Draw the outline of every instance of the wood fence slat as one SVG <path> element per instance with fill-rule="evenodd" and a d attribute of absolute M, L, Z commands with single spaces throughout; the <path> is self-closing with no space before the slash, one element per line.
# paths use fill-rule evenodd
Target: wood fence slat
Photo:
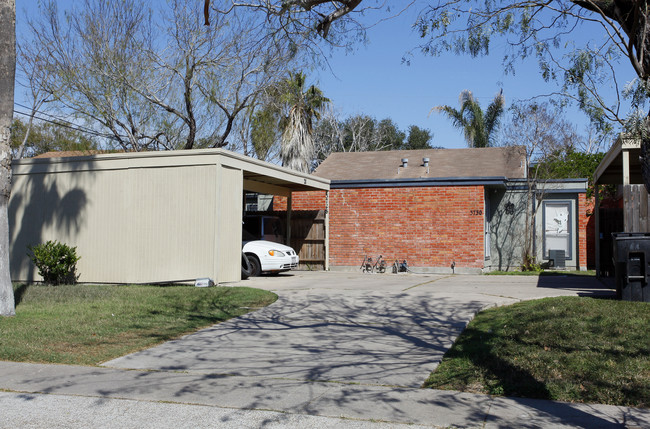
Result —
<path fill-rule="evenodd" d="M 650 232 L 650 200 L 644 185 L 634 184 L 636 185 L 626 185 L 624 188 L 624 220 L 625 232 Z"/>

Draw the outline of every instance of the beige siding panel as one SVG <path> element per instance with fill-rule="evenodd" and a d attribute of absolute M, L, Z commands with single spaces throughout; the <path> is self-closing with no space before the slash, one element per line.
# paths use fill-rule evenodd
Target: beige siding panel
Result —
<path fill-rule="evenodd" d="M 123 188 L 127 193 L 125 200 L 124 214 L 128 220 L 129 225 L 125 230 L 126 234 L 121 241 L 127 244 L 128 251 L 121 253 L 129 277 L 126 281 L 134 283 L 191 280 L 202 277 L 211 277 L 214 257 L 212 253 L 215 229 L 214 220 L 210 209 L 214 206 L 214 199 L 216 184 L 216 166 L 188 166 L 184 167 L 149 168 L 133 169 L 129 170 L 128 181 Z"/>
<path fill-rule="evenodd" d="M 40 280 L 33 265 L 27 256 L 27 247 L 51 240 L 57 240 L 78 248 L 78 253 L 82 255 L 85 248 L 84 238 L 91 222 L 88 217 L 94 203 L 93 194 L 96 183 L 95 177 L 87 173 L 37 174 L 14 176 L 12 195 L 10 202 L 9 215 L 11 228 L 10 249 L 12 280 Z M 82 259 L 78 264 L 79 268 L 87 265 L 88 261 Z"/>
<path fill-rule="evenodd" d="M 243 201 L 243 171 L 223 166 L 219 169 L 217 203 L 215 209 L 218 228 L 215 251 L 217 255 L 216 268 L 218 282 L 236 281 L 241 279 L 241 257 L 242 235 Z"/>
<path fill-rule="evenodd" d="M 114 171 L 91 171 L 72 173 L 64 173 L 50 174 L 56 179 L 57 183 L 67 183 L 69 178 L 76 177 L 82 179 L 84 183 L 80 189 L 85 193 L 86 203 L 80 215 L 83 224 L 70 239 L 78 248 L 78 254 L 82 257 L 77 265 L 80 276 L 80 281 L 101 282 L 125 282 L 124 260 L 127 245 L 124 241 L 128 227 L 128 220 L 125 216 L 126 198 L 128 193 L 124 192 L 123 178 L 126 172 L 122 170 Z"/>
<path fill-rule="evenodd" d="M 78 248 L 80 281 L 128 283 L 180 281 L 212 276 L 215 227 L 211 211 L 214 206 L 217 167 L 213 165 L 130 169 L 23 175 L 16 176 L 13 197 L 10 203 L 12 210 L 12 278 L 18 280 L 38 280 L 31 263 L 25 255 L 26 246 L 55 239 Z"/>

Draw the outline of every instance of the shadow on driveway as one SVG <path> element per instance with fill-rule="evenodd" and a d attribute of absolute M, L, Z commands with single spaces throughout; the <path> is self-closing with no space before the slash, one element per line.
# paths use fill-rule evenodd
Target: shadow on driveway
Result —
<path fill-rule="evenodd" d="M 545 275 L 542 273 L 539 277 L 537 288 L 562 289 L 569 291 L 574 291 L 579 296 L 599 298 L 616 298 L 616 291 L 612 288 L 613 284 L 607 280 L 599 279 L 592 276 L 568 275 Z"/>

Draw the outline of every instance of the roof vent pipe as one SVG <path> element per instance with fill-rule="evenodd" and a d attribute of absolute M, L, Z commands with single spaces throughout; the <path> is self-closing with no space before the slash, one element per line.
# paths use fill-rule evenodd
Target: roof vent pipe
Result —
<path fill-rule="evenodd" d="M 423 160 L 423 165 L 424 167 L 428 167 L 429 165 L 429 161 L 431 160 L 427 157 L 424 157 Z"/>
<path fill-rule="evenodd" d="M 408 158 L 403 158 L 401 159 L 402 165 L 402 167 L 405 168 L 408 166 Z"/>

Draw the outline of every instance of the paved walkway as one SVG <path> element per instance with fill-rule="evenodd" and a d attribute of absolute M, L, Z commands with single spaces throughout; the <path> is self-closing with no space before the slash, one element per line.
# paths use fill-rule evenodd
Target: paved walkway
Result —
<path fill-rule="evenodd" d="M 101 368 L 0 362 L 0 392 L 1 426 L 80 426 L 99 424 L 103 426 L 258 427 L 400 427 L 404 424 L 443 427 L 650 427 L 650 410 L 504 398 L 418 388 L 475 313 L 486 307 L 546 296 L 608 294 L 595 279 L 564 277 L 518 277 L 407 275 L 371 275 L 297 272 L 291 275 L 250 279 L 239 284 L 276 291 L 280 297 L 276 303 L 264 309 L 165 344 L 105 363 Z M 30 413 L 20 413 L 21 405 L 29 405 Z"/>

